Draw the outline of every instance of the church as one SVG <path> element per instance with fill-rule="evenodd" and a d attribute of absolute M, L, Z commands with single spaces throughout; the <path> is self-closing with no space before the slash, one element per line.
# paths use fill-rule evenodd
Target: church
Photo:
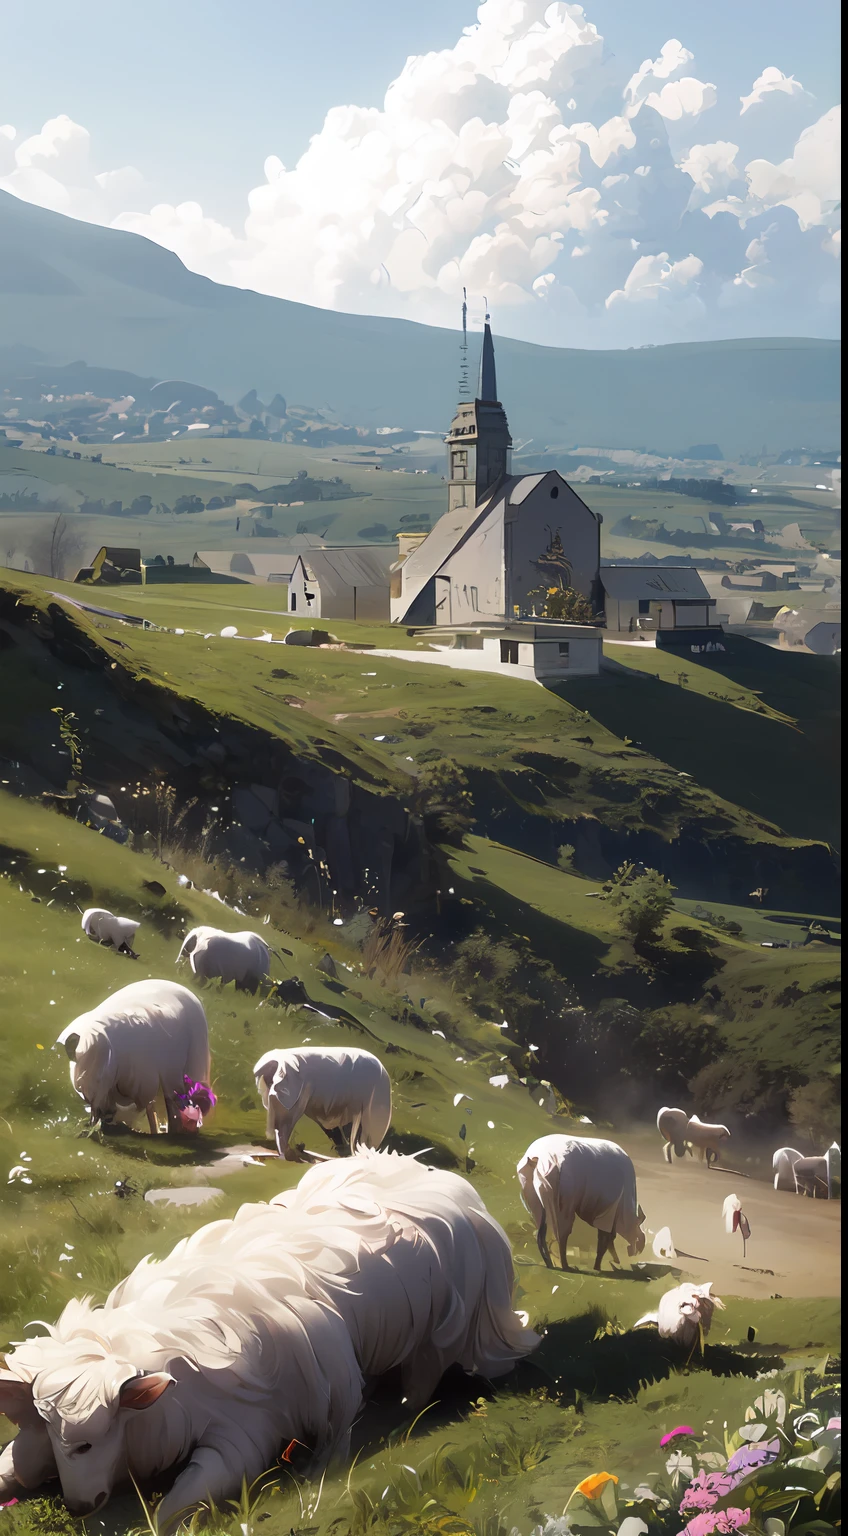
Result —
<path fill-rule="evenodd" d="M 477 399 L 460 401 L 446 439 L 448 456 L 448 509 L 427 535 L 407 533 L 399 535 L 399 557 L 391 569 L 391 622 L 418 627 L 475 625 L 529 620 L 542 613 L 547 592 L 553 587 L 571 588 L 588 599 L 596 610 L 603 605 L 599 579 L 601 515 L 592 512 L 557 471 L 516 476 L 511 473 L 511 438 L 504 406 L 498 401 L 493 337 L 487 314 L 483 335 Z"/>

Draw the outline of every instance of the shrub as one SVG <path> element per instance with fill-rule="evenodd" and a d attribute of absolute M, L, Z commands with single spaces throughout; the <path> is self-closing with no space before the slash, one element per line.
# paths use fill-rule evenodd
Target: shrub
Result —
<path fill-rule="evenodd" d="M 608 898 L 613 906 L 621 909 L 620 919 L 623 932 L 631 937 L 636 946 L 655 942 L 667 917 L 673 908 L 673 893 L 675 888 L 658 871 L 649 869 L 633 878 L 615 884 Z"/>
<path fill-rule="evenodd" d="M 442 759 L 426 769 L 419 778 L 417 796 L 419 807 L 426 820 L 431 822 L 434 837 L 459 845 L 474 825 L 473 803 L 467 776 L 457 764 L 448 759 Z"/>
<path fill-rule="evenodd" d="M 557 866 L 565 872 L 573 872 L 575 867 L 575 849 L 573 845 L 565 844 L 559 847 L 557 854 Z"/>
<path fill-rule="evenodd" d="M 789 1099 L 789 1120 L 819 1152 L 823 1152 L 832 1142 L 841 1140 L 841 1108 L 840 1079 L 823 1076 L 818 1076 L 793 1090 Z"/>

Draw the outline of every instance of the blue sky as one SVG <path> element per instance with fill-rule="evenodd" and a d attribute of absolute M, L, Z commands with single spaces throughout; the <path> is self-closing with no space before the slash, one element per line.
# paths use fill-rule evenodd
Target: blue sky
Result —
<path fill-rule="evenodd" d="M 131 228 L 175 249 L 187 264 L 217 279 L 323 305 L 449 323 L 464 281 L 477 312 L 484 288 L 504 330 L 531 339 L 604 346 L 733 334 L 834 334 L 837 321 L 837 206 L 838 8 L 832 0 L 801 8 L 784 0 L 642 0 L 586 0 L 584 7 L 488 0 L 471 43 L 460 34 L 476 22 L 477 6 L 464 0 L 430 0 L 426 7 L 389 0 L 328 0 L 307 5 L 257 0 L 249 7 L 149 0 L 142 10 L 88 0 L 84 18 L 64 0 L 45 0 L 4 16 L 5 77 L 0 106 L 0 186 L 74 216 Z M 740 102 L 767 69 L 773 73 L 741 116 Z M 392 113 L 382 114 L 387 87 L 400 78 Z M 372 115 L 333 113 L 351 105 Z M 634 90 L 644 60 L 654 64 Z"/>

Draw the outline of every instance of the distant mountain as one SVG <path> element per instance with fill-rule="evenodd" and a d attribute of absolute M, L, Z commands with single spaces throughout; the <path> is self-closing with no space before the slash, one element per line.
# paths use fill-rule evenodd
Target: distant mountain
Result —
<path fill-rule="evenodd" d="M 23 361 L 29 348 L 57 365 L 81 359 L 99 368 L 123 370 L 159 379 L 189 379 L 235 401 L 253 391 L 264 401 L 278 394 L 354 425 L 446 430 L 456 401 L 458 361 L 458 333 L 400 320 L 352 315 L 318 309 L 215 283 L 188 271 L 174 254 L 138 235 L 73 220 L 0 193 L 0 340 Z M 496 343 L 499 389 L 516 441 L 531 439 L 534 447 L 591 445 L 672 452 L 681 443 L 718 443 L 729 460 L 765 446 L 773 453 L 797 442 L 838 441 L 839 343 L 794 337 L 668 345 L 623 351 L 586 351 L 546 348 L 499 337 Z"/>

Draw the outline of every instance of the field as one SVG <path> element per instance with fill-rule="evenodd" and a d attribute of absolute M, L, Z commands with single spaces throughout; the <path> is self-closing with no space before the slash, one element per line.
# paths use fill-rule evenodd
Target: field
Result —
<path fill-rule="evenodd" d="M 0 1145 L 0 1345 L 8 1347 L 34 1318 L 54 1319 L 71 1295 L 103 1296 L 144 1254 L 162 1255 L 194 1227 L 289 1186 L 301 1173 L 293 1164 L 244 1165 L 245 1150 L 268 1145 L 250 1066 L 270 1045 L 348 1041 L 375 1050 L 390 1068 L 395 1102 L 390 1145 L 468 1174 L 512 1241 L 517 1269 L 516 1303 L 545 1336 L 537 1354 L 500 1385 L 449 1381 L 416 1425 L 387 1393 L 371 1402 L 356 1430 L 356 1467 L 329 1474 L 322 1488 L 285 1477 L 253 1507 L 212 1527 L 228 1536 L 510 1536 L 559 1513 L 580 1478 L 607 1468 L 628 1488 L 664 1466 L 658 1440 L 681 1422 L 705 1431 L 742 1422 L 765 1369 L 787 1384 L 838 1347 L 838 1202 L 799 1202 L 770 1188 L 770 1142 L 736 1131 L 726 1169 L 663 1161 L 653 1120 L 669 1089 L 663 1067 L 633 1092 L 598 1090 L 623 1064 L 611 1054 L 583 1078 L 571 1067 L 572 1034 L 613 1004 L 639 1014 L 642 1036 L 708 1026 L 734 1064 L 767 1059 L 783 1072 L 827 1078 L 838 1069 L 838 948 L 762 949 L 771 933 L 802 942 L 813 917 L 831 928 L 831 855 L 833 668 L 739 644 L 721 670 L 687 664 L 683 687 L 664 652 L 650 652 L 651 679 L 635 649 L 615 648 L 618 671 L 558 692 L 369 656 L 386 627 L 333 624 L 339 648 L 310 650 L 219 638 L 228 621 L 249 635 L 286 633 L 278 589 L 115 589 L 92 595 L 51 579 L 5 576 L 0 589 L 0 929 Z M 198 1138 L 82 1137 L 83 1115 L 53 1041 L 69 1020 L 132 978 L 188 979 L 174 965 L 182 934 L 197 922 L 243 928 L 246 914 L 275 947 L 274 977 L 297 977 L 326 1017 L 214 986 L 205 989 L 219 1105 Z M 268 763 L 298 799 L 289 810 L 306 827 L 327 778 L 345 777 L 366 824 L 423 829 L 430 871 L 409 894 L 406 966 L 369 961 L 366 883 L 356 868 L 356 896 L 308 904 L 238 827 L 238 851 L 216 853 L 190 802 L 221 813 L 240 784 L 267 781 Z M 567 1276 L 544 1268 L 515 1182 L 514 1166 L 533 1138 L 555 1131 L 612 1136 L 632 1154 L 650 1235 L 644 1254 L 615 1273 L 593 1274 L 594 1232 L 577 1223 Z M 726 1302 L 700 1364 L 648 1332 L 626 1332 L 678 1278 L 709 1279 Z M 611 869 L 636 855 L 665 870 L 678 889 L 652 949 L 638 948 L 602 894 Z M 51 807 L 72 771 L 55 708 L 77 723 L 84 776 L 111 795 L 132 836 L 123 846 Z M 13 1536 L 91 1531 L 126 1536 L 144 1522 L 137 1497 L 127 1493 L 82 1527 L 43 1495 L 4 1514 Z M 141 919 L 136 961 L 90 943 L 79 929 L 79 908 L 98 904 Z M 770 757 L 793 752 L 804 787 L 758 799 Z M 80 612 L 62 593 L 143 614 L 164 628 L 153 632 Z M 721 1202 L 733 1191 L 741 1196 L 754 1234 L 746 1252 L 723 1228 Z M 471 820 L 447 836 L 430 781 L 445 796 L 457 769 L 469 788 L 447 810 Z M 151 1204 L 145 1192 L 216 1189 L 207 1207 Z M 664 1263 L 652 1253 L 653 1234 L 670 1225 L 680 1257 Z M 534 1012 L 522 994 L 534 977 L 551 988 Z M 299 1136 L 323 1152 L 319 1129 L 302 1121 Z M 757 878 L 770 887 L 762 906 L 746 897 Z M 466 944 L 483 930 L 479 975 Z M 330 954 L 337 980 L 318 964 Z"/>

